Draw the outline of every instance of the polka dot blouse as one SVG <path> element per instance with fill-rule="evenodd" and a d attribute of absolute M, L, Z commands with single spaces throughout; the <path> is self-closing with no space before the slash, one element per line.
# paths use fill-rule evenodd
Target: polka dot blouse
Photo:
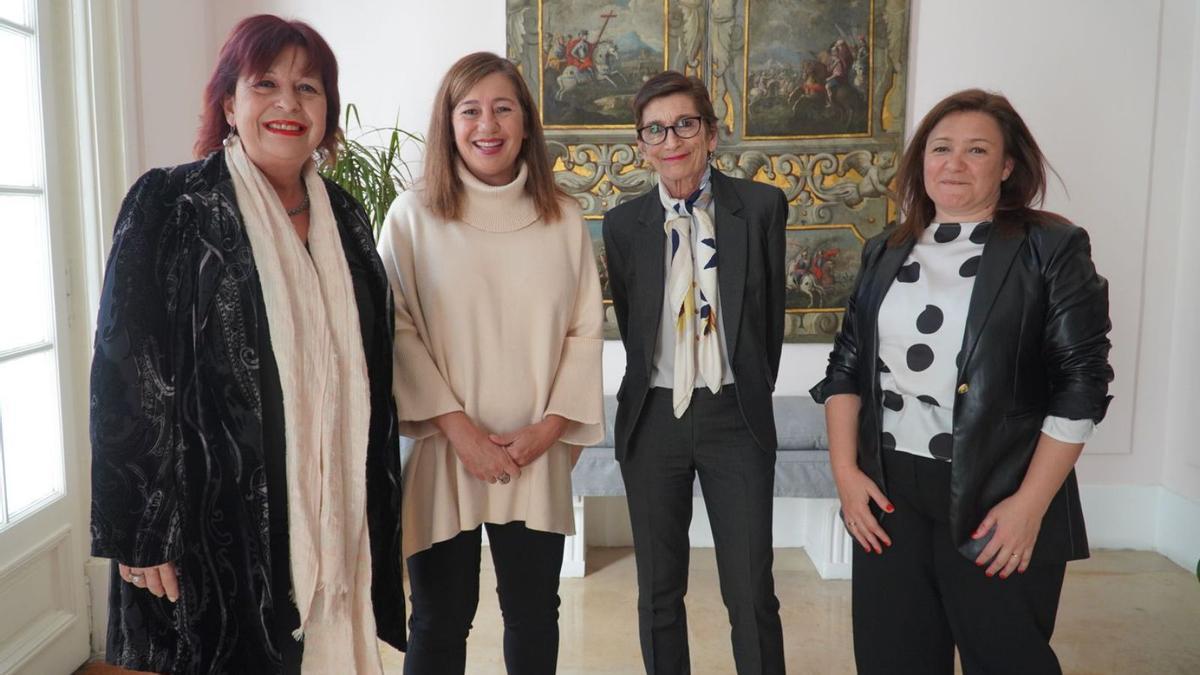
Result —
<path fill-rule="evenodd" d="M 897 450 L 924 457 L 950 461 L 952 454 L 953 406 L 965 326 L 972 290 L 991 222 L 976 223 L 934 223 L 927 227 L 898 273 L 883 302 L 878 317 L 883 440 L 884 449 Z M 1092 421 L 1046 417 L 1042 431 L 1068 443 L 1086 442 L 1094 427 Z"/>

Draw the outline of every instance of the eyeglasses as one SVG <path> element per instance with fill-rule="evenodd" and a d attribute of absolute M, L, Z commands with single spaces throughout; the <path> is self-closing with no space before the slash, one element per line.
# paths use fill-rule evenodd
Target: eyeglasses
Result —
<path fill-rule="evenodd" d="M 666 139 L 669 131 L 674 131 L 678 139 L 686 139 L 694 137 L 699 133 L 702 127 L 702 116 L 689 116 L 678 119 L 673 125 L 664 125 L 660 123 L 652 123 L 637 129 L 637 136 L 644 143 L 648 145 L 657 145 L 663 143 Z"/>

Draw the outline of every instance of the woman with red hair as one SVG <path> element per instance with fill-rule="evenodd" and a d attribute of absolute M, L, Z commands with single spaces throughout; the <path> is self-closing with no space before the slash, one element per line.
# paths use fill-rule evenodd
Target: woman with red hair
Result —
<path fill-rule="evenodd" d="M 107 658 L 119 666 L 159 672 L 381 673 L 376 636 L 402 649 L 405 639 L 400 554 L 398 437 L 391 396 L 392 306 L 388 285 L 362 205 L 316 172 L 316 163 L 332 158 L 339 141 L 336 61 L 326 42 L 309 25 L 261 14 L 234 27 L 208 85 L 194 163 L 147 172 L 129 191 L 118 218 L 101 298 L 91 382 L 91 433 L 93 449 L 92 554 L 113 559 Z"/>

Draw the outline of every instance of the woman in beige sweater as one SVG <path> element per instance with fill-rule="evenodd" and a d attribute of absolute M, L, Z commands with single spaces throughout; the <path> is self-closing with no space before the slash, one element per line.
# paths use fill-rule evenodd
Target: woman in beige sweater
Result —
<path fill-rule="evenodd" d="M 574 534 L 569 473 L 581 447 L 602 439 L 602 304 L 591 240 L 575 202 L 555 189 L 536 106 L 516 67 L 494 54 L 476 52 L 458 61 L 443 79 L 432 114 L 422 183 L 392 204 L 379 246 L 396 298 L 395 392 L 402 433 L 417 440 L 404 471 L 403 545 L 410 578 L 413 606 L 405 674 L 464 673 L 467 637 L 478 601 L 481 528 L 486 523 L 505 626 L 504 651 L 508 672 L 532 675 L 556 671 L 558 585 L 565 535 Z"/>

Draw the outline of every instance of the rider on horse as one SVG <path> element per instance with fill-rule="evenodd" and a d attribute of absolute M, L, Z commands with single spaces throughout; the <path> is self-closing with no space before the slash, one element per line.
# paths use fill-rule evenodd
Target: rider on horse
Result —
<path fill-rule="evenodd" d="M 595 44 L 587 40 L 588 31 L 582 29 L 577 37 L 568 42 L 567 47 L 567 63 L 576 67 L 581 72 L 593 70 L 593 59 L 592 57 Z"/>

